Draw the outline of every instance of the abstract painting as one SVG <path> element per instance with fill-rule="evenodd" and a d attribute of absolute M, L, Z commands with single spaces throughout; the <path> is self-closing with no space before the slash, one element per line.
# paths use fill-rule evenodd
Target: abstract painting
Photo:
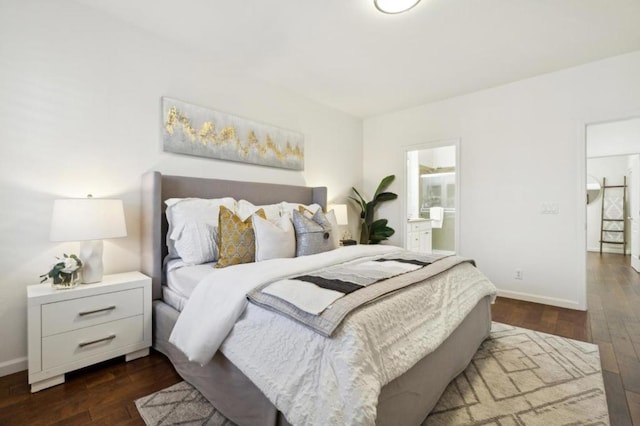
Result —
<path fill-rule="evenodd" d="M 299 133 L 190 104 L 163 96 L 162 101 L 163 148 L 168 152 L 282 168 L 297 170 L 304 170 L 304 136 Z"/>

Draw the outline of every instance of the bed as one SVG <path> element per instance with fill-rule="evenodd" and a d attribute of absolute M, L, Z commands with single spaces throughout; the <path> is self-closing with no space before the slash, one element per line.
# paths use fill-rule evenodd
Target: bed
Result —
<path fill-rule="evenodd" d="M 142 180 L 142 271 L 153 278 L 153 306 L 154 348 L 168 357 L 179 374 L 201 392 L 222 414 L 239 425 L 288 425 L 287 418 L 256 385 L 219 350 L 205 365 L 189 361 L 182 351 L 169 342 L 171 333 L 181 314 L 174 304 L 163 300 L 163 260 L 167 253 L 165 242 L 168 227 L 165 215 L 165 200 L 172 198 L 215 198 L 230 197 L 247 200 L 257 205 L 286 201 L 308 205 L 314 203 L 326 208 L 326 188 L 320 187 L 313 188 L 307 187 L 163 175 L 158 172 L 148 172 Z M 493 294 L 481 298 L 441 344 L 400 375 L 382 386 L 377 399 L 375 425 L 421 424 L 435 405 L 448 383 L 465 369 L 480 344 L 489 335 L 491 320 L 490 306 Z"/>

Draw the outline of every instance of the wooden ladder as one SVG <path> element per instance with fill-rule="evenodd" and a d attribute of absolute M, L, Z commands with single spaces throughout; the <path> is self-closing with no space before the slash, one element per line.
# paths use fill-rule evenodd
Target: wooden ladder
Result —
<path fill-rule="evenodd" d="M 615 244 L 623 246 L 623 255 L 626 255 L 626 238 L 625 225 L 626 203 L 626 191 L 627 185 L 626 180 L 626 176 L 624 176 L 623 185 L 611 185 L 607 186 L 606 181 L 606 177 L 603 178 L 602 189 L 601 225 L 600 240 L 600 254 L 602 254 L 603 244 Z M 605 218 L 605 211 L 606 189 L 621 188 L 623 192 L 622 197 L 622 218 Z M 605 232 L 610 233 L 622 233 L 622 241 L 613 241 L 605 240 L 604 237 Z M 610 229 L 605 229 L 605 223 L 615 223 L 618 222 L 622 224 L 621 229 L 612 230 Z"/>

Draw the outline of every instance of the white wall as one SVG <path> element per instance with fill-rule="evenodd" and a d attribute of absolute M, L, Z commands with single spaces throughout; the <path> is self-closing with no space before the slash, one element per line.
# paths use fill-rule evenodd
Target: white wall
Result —
<path fill-rule="evenodd" d="M 53 244 L 47 240 L 53 199 L 61 197 L 81 197 L 90 192 L 97 197 L 117 197 L 124 200 L 128 232 L 128 238 L 105 242 L 105 273 L 139 269 L 140 265 L 140 213 L 139 180 L 144 171 L 156 170 L 172 174 L 329 187 L 329 201 L 345 202 L 351 186 L 362 186 L 362 121 L 358 119 L 256 80 L 225 72 L 224 63 L 157 38 L 86 7 L 64 0 L 54 2 L 17 0 L 0 2 L 0 272 L 0 375 L 26 366 L 26 286 L 38 282 L 38 276 L 46 272 L 58 254 L 78 251 L 78 243 Z M 160 134 L 160 98 L 164 95 L 300 132 L 305 135 L 305 171 L 301 172 L 162 153 Z M 357 214 L 351 211 L 352 234 L 356 235 Z M 227 43 L 223 39 L 211 43 Z"/>
<path fill-rule="evenodd" d="M 595 123 L 587 126 L 587 158 L 617 155 L 632 154 L 640 152 L 640 118 L 632 118 L 603 123 Z"/>
<path fill-rule="evenodd" d="M 591 158 L 587 159 L 587 174 L 594 177 L 602 186 L 602 179 L 606 178 L 607 185 L 622 185 L 629 166 L 630 156 L 614 156 L 610 157 Z M 600 248 L 601 208 L 602 210 L 602 189 L 600 196 L 591 203 L 587 205 L 587 250 L 599 252 Z M 623 249 L 621 245 L 603 244 L 603 252 L 616 253 L 622 253 Z M 618 196 L 621 194 L 621 190 L 615 189 L 610 189 L 607 197 Z M 627 241 L 629 241 L 630 236 L 628 224 L 627 227 Z M 629 243 L 626 250 L 630 250 Z M 589 135 L 587 135 L 587 140 L 589 143 Z"/>
<path fill-rule="evenodd" d="M 364 185 L 369 191 L 381 177 L 393 173 L 403 177 L 403 147 L 443 139 L 460 138 L 461 198 L 460 212 L 461 254 L 476 259 L 480 267 L 506 296 L 575 308 L 586 307 L 585 281 L 586 255 L 584 183 L 585 166 L 584 123 L 630 117 L 640 111 L 640 50 L 633 53 L 406 110 L 366 119 L 364 123 Z M 391 227 L 399 227 L 404 196 L 396 202 L 382 205 L 378 212 L 379 216 L 389 218 Z M 557 203 L 559 214 L 540 214 L 541 203 Z M 390 190 L 400 193 L 403 187 L 402 181 L 396 181 Z M 514 280 L 515 269 L 524 270 L 524 280 Z M 391 241 L 399 244 L 403 233 L 396 233 Z"/>

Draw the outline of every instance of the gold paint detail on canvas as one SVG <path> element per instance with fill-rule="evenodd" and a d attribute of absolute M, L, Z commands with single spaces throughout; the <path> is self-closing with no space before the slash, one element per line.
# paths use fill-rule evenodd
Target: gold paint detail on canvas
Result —
<path fill-rule="evenodd" d="M 246 142 L 241 141 L 237 134 L 236 129 L 232 126 L 227 126 L 216 132 L 216 125 L 210 121 L 205 121 L 197 131 L 193 126 L 191 121 L 186 115 L 179 111 L 177 107 L 173 106 L 168 111 L 164 127 L 168 134 L 173 135 L 177 128 L 180 127 L 183 133 L 190 139 L 192 143 L 200 143 L 203 145 L 221 146 L 229 144 L 235 145 L 235 149 L 244 157 L 248 156 L 251 151 L 255 152 L 263 159 L 270 153 L 280 160 L 284 160 L 288 158 L 303 159 L 303 151 L 297 146 L 293 146 L 288 140 L 283 149 L 274 143 L 270 135 L 266 134 L 263 143 L 259 140 L 254 131 L 249 131 Z"/>

